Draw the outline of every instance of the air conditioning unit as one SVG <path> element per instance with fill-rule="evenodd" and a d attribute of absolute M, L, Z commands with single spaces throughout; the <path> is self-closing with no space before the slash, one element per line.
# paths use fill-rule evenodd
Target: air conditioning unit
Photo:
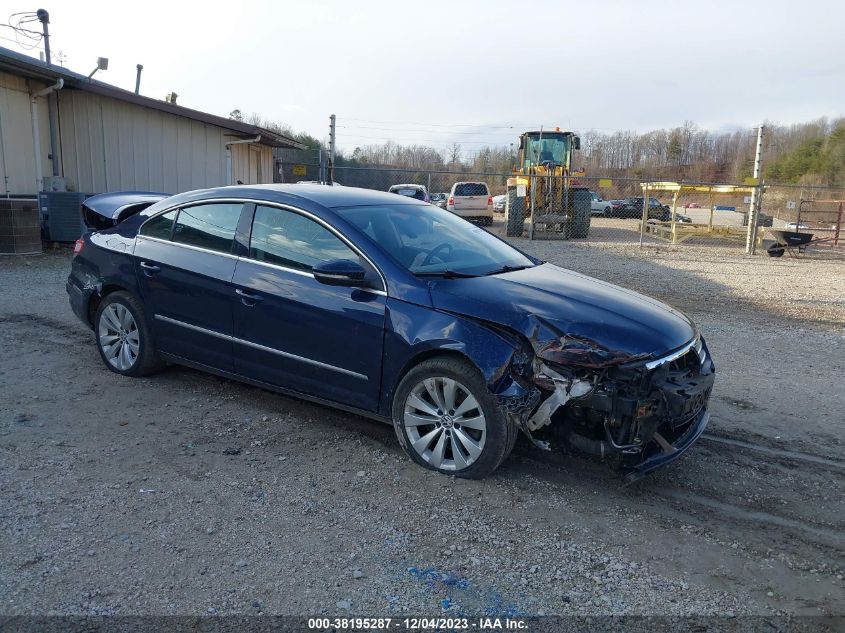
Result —
<path fill-rule="evenodd" d="M 81 208 L 82 202 L 93 194 L 69 192 L 44 191 L 39 194 L 39 207 L 43 233 L 46 240 L 60 242 L 73 242 L 81 237 L 87 230 L 82 219 Z"/>

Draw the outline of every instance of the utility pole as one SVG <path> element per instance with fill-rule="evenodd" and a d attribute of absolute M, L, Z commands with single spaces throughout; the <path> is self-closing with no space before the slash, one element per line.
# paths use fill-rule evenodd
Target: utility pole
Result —
<path fill-rule="evenodd" d="M 47 95 L 50 147 L 50 155 L 52 171 L 52 176 L 56 177 L 60 175 L 60 169 L 58 149 L 57 128 L 58 130 L 57 97 L 53 92 Z M 45 54 L 45 59 L 47 66 L 52 65 L 51 58 L 49 27 L 49 12 L 44 9 L 38 9 L 36 13 L 38 19 L 42 24 L 43 35 Z"/>
<path fill-rule="evenodd" d="M 135 95 L 139 94 L 140 87 L 141 75 L 143 68 L 143 64 L 136 64 L 136 72 Z"/>
<path fill-rule="evenodd" d="M 754 166 L 753 177 L 755 181 L 755 186 L 752 193 L 748 216 L 748 226 L 746 246 L 746 254 L 755 254 L 757 241 L 759 212 L 762 204 L 762 193 L 763 189 L 761 181 L 762 175 L 762 152 L 764 129 L 764 125 L 759 125 L 758 130 Z"/>
<path fill-rule="evenodd" d="M 336 117 L 333 113 L 330 117 L 330 136 L 329 143 L 330 141 L 329 154 L 329 163 L 327 181 L 327 185 L 333 185 L 334 179 L 334 168 L 336 149 Z"/>
<path fill-rule="evenodd" d="M 49 13 L 44 9 L 38 9 L 36 13 L 38 19 L 42 24 L 44 45 L 45 49 L 45 57 L 47 65 L 51 65 L 51 58 L 49 34 Z"/>

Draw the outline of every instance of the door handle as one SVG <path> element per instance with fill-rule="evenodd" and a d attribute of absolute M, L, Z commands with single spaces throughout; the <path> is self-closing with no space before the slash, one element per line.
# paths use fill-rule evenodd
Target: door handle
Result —
<path fill-rule="evenodd" d="M 235 292 L 241 299 L 244 304 L 248 306 L 254 305 L 255 302 L 263 301 L 263 296 L 253 294 L 248 292 L 241 289 L 236 289 Z"/>
<path fill-rule="evenodd" d="M 148 264 L 147 262 L 141 261 L 139 266 L 144 270 L 147 275 L 156 273 L 160 271 L 160 267 L 156 265 Z"/>

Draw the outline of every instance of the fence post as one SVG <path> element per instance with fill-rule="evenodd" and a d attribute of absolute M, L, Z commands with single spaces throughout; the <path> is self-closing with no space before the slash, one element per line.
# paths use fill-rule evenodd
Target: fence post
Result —
<path fill-rule="evenodd" d="M 761 167 L 764 126 L 760 124 L 758 131 L 753 174 L 755 181 L 755 187 L 752 193 L 752 198 L 749 209 L 748 216 L 748 227 L 746 239 L 746 253 L 754 255 L 756 251 L 758 215 L 761 204 L 762 193 L 761 180 Z"/>
<path fill-rule="evenodd" d="M 427 175 L 427 191 L 429 195 L 430 197 L 432 193 L 431 186 L 431 172 L 429 171 Z"/>
<path fill-rule="evenodd" d="M 639 240 L 639 247 L 642 248 L 643 244 L 644 234 L 648 216 L 648 211 L 649 191 L 648 187 L 650 179 L 646 178 L 646 181 L 643 185 L 643 211 L 641 219 L 640 235 Z"/>

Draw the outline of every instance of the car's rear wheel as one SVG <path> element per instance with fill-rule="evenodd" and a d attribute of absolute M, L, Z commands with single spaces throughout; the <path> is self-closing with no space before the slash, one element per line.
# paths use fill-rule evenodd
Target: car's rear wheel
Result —
<path fill-rule="evenodd" d="M 150 329 L 140 302 L 128 292 L 120 291 L 108 295 L 103 299 L 97 309 L 95 317 L 95 331 L 97 339 L 97 346 L 104 363 L 109 369 L 119 374 L 129 376 L 145 376 L 159 369 L 163 364 L 155 349 Z"/>
<path fill-rule="evenodd" d="M 410 371 L 401 382 L 394 397 L 393 412 L 394 427 L 403 449 L 418 464 L 429 469 L 463 478 L 482 478 L 493 472 L 511 452 L 517 430 L 505 417 L 494 397 L 490 394 L 479 372 L 466 361 L 455 358 L 436 358 L 425 361 Z"/>

